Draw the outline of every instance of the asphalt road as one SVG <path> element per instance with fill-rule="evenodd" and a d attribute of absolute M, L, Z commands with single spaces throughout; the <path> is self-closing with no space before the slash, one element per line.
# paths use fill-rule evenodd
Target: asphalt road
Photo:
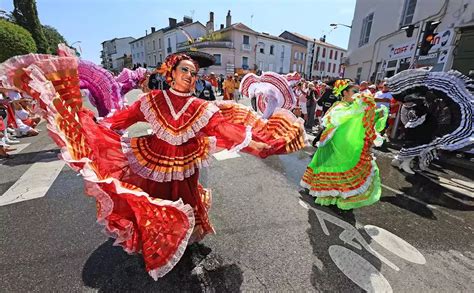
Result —
<path fill-rule="evenodd" d="M 473 241 L 474 213 L 473 176 L 464 170 L 447 169 L 435 164 L 428 172 L 410 176 L 390 166 L 393 150 L 375 150 L 383 184 L 382 200 L 372 206 L 349 212 L 340 212 L 331 208 L 317 206 L 298 184 L 314 150 L 310 148 L 291 155 L 273 157 L 263 160 L 243 154 L 236 158 L 214 161 L 210 169 L 202 173 L 201 182 L 213 190 L 213 205 L 210 214 L 217 233 L 190 247 L 176 267 L 166 276 L 155 282 L 145 273 L 143 261 L 139 255 L 129 255 L 102 234 L 100 225 L 95 222 L 95 201 L 83 195 L 82 179 L 72 171 L 56 162 L 57 150 L 43 130 L 39 137 L 22 139 L 22 150 L 12 159 L 0 162 L 0 292 L 62 292 L 159 291 L 164 292 L 191 291 L 200 292 L 273 291 L 402 292 L 472 292 L 474 288 L 474 258 Z M 33 192 L 37 198 L 20 197 L 10 190 L 28 185 L 25 195 Z M 134 134 L 146 133 L 147 125 L 139 125 L 130 132 Z"/>

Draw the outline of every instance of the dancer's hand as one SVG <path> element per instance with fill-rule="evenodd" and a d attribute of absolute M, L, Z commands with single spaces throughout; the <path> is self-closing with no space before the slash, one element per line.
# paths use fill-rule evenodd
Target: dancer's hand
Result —
<path fill-rule="evenodd" d="M 257 142 L 252 140 L 249 145 L 249 147 L 254 149 L 260 151 L 271 148 L 271 146 L 265 143 L 261 142 Z"/>

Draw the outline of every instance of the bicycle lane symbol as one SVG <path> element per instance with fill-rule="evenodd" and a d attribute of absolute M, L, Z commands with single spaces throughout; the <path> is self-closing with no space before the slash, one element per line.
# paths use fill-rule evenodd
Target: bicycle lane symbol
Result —
<path fill-rule="evenodd" d="M 359 254 L 341 245 L 331 245 L 328 249 L 329 255 L 340 271 L 344 273 L 349 279 L 367 292 L 393 292 L 390 284 L 377 268 Z M 344 230 L 339 234 L 339 238 L 345 245 L 349 245 L 361 251 L 364 249 L 392 269 L 398 272 L 400 268 L 381 254 L 374 250 L 367 242 L 356 228 L 350 224 L 336 217 L 317 209 L 313 209 L 323 232 L 328 236 L 331 235 L 326 224 L 328 222 L 340 227 Z M 424 256 L 413 246 L 401 238 L 382 228 L 371 225 L 366 225 L 362 227 L 372 239 L 380 245 L 394 254 L 403 259 L 410 262 L 422 265 L 426 263 Z"/>

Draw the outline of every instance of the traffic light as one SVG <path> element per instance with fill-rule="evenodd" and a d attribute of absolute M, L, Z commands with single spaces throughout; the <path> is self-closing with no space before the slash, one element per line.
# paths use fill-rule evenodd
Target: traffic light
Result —
<path fill-rule="evenodd" d="M 439 21 L 434 22 L 429 20 L 426 24 L 424 29 L 423 36 L 419 50 L 419 55 L 422 56 L 427 55 L 430 49 L 432 48 L 433 44 L 431 44 L 432 40 L 434 39 L 437 34 L 434 31 L 438 26 L 441 22 Z"/>
<path fill-rule="evenodd" d="M 413 36 L 413 32 L 415 27 L 414 25 L 409 25 L 405 27 L 402 27 L 403 30 L 405 30 L 407 38 L 408 36 L 409 38 Z"/>

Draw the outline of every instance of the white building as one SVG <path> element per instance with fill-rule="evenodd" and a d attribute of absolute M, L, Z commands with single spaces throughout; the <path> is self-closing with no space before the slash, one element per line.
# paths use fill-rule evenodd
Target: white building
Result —
<path fill-rule="evenodd" d="M 298 33 L 285 31 L 279 36 L 292 41 L 306 47 L 305 63 L 303 72 L 305 77 L 308 79 L 332 77 L 340 77 L 343 73 L 342 59 L 347 55 L 347 50 L 329 43 L 305 36 Z"/>
<path fill-rule="evenodd" d="M 139 64 L 143 66 L 146 62 L 146 52 L 145 47 L 146 49 L 145 42 L 145 37 L 141 37 L 131 42 L 130 43 L 132 58 L 132 63 L 133 65 L 137 65 Z"/>
<path fill-rule="evenodd" d="M 144 63 L 149 67 L 155 67 L 164 60 L 163 39 L 163 30 L 161 29 L 157 31 L 155 27 L 151 27 L 151 33 L 143 37 L 144 44 L 145 58 Z"/>
<path fill-rule="evenodd" d="M 119 65 L 117 61 L 118 58 L 131 55 L 131 49 L 129 43 L 135 39 L 132 37 L 126 37 L 122 38 L 116 38 L 102 42 L 102 49 L 101 54 L 102 62 L 102 66 L 108 70 L 116 72 L 120 71 Z"/>
<path fill-rule="evenodd" d="M 346 76 L 359 80 L 379 80 L 385 77 L 389 77 L 410 67 L 411 62 L 416 67 L 427 67 L 435 71 L 446 71 L 453 68 L 467 74 L 474 69 L 474 6 L 473 0 L 400 0 L 385 1 L 371 0 L 358 0 L 356 4 L 349 43 L 349 51 L 346 61 Z M 428 21 L 441 22 L 435 31 L 439 34 L 432 41 L 433 46 L 426 56 L 417 56 L 417 42 L 422 39 L 422 32 Z M 410 25 L 414 25 L 412 37 L 408 37 L 405 29 Z"/>
<path fill-rule="evenodd" d="M 188 43 L 188 38 L 186 34 L 191 38 L 195 40 L 206 35 L 206 28 L 203 24 L 198 21 L 193 23 L 191 18 L 184 17 L 183 22 L 176 25 L 163 30 L 164 36 L 163 36 L 165 52 L 164 53 L 164 57 L 177 52 L 178 44 Z"/>
<path fill-rule="evenodd" d="M 258 69 L 262 71 L 271 71 L 279 73 L 286 73 L 290 72 L 290 63 L 292 47 L 292 42 L 282 38 L 270 35 L 267 33 L 262 33 L 257 35 L 256 54 L 256 64 Z"/>

